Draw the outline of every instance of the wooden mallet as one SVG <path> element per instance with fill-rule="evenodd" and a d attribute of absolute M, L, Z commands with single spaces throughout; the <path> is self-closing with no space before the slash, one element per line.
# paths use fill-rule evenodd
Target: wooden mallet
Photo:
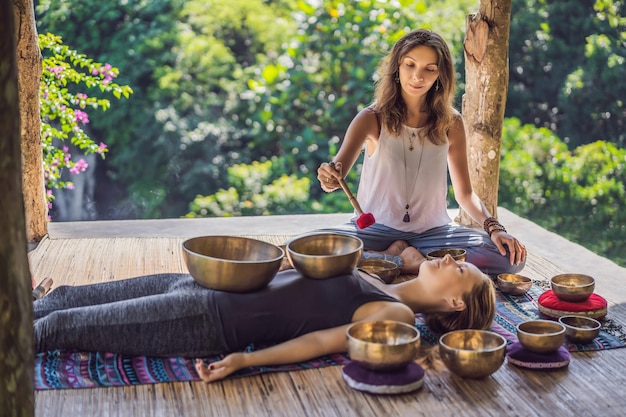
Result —
<path fill-rule="evenodd" d="M 369 227 L 375 223 L 375 219 L 372 213 L 364 213 L 355 197 L 350 190 L 342 177 L 338 179 L 340 185 L 342 189 L 348 197 L 351 204 L 356 211 L 359 215 L 356 221 L 356 224 L 359 229 L 363 229 Z M 336 166 L 331 162 L 329 165 L 334 168 Z"/>

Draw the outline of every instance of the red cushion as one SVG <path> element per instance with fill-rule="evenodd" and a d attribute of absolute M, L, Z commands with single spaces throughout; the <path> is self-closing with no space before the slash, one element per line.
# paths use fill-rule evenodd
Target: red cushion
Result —
<path fill-rule="evenodd" d="M 570 302 L 559 299 L 552 290 L 547 290 L 538 298 L 538 307 L 540 312 L 549 317 L 557 318 L 566 315 L 575 315 L 596 318 L 603 318 L 607 313 L 607 301 L 602 297 L 596 294 L 592 294 L 587 300 L 580 302 Z"/>

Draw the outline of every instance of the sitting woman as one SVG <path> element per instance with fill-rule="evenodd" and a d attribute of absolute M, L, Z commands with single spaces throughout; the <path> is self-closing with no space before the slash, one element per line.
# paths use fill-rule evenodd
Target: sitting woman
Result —
<path fill-rule="evenodd" d="M 60 286 L 45 297 L 34 302 L 34 332 L 37 352 L 59 349 L 112 352 L 130 355 L 202 357 L 232 352 L 223 359 L 207 366 L 197 359 L 196 367 L 202 379 L 208 382 L 220 380 L 244 367 L 295 363 L 347 350 L 346 329 L 356 321 L 391 320 L 414 324 L 414 311 L 426 314 L 428 323 L 438 333 L 459 328 L 487 328 L 492 322 L 495 312 L 495 293 L 492 281 L 472 264 L 454 261 L 450 256 L 423 263 L 418 278 L 399 284 L 387 285 L 359 271 L 325 280 L 307 279 L 294 270 L 279 272 L 271 283 L 262 290 L 249 293 L 231 293 L 211 290 L 198 285 L 188 274 L 160 274 L 85 286 Z M 249 353 L 240 352 L 251 343 L 272 346 Z"/>

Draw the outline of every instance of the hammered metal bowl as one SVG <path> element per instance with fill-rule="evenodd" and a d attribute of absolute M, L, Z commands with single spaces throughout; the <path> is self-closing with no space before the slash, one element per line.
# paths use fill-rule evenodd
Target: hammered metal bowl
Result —
<path fill-rule="evenodd" d="M 519 341 L 526 350 L 538 353 L 548 353 L 556 351 L 565 341 L 565 326 L 559 322 L 548 320 L 542 320 L 531 320 L 523 322 L 517 325 L 517 336 Z"/>
<path fill-rule="evenodd" d="M 564 301 L 573 302 L 579 302 L 587 300 L 593 293 L 595 288 L 595 281 L 593 277 L 584 274 L 570 273 L 557 275 L 551 278 L 551 289 L 558 298 Z"/>
<path fill-rule="evenodd" d="M 445 249 L 441 249 L 435 250 L 428 252 L 426 256 L 427 260 L 432 260 L 438 258 L 442 258 L 448 254 L 452 256 L 454 260 L 459 261 L 466 261 L 466 250 L 458 248 L 447 248 Z"/>
<path fill-rule="evenodd" d="M 358 262 L 357 267 L 367 272 L 368 273 L 376 275 L 381 278 L 384 282 L 388 284 L 392 282 L 399 274 L 400 270 L 398 266 L 395 262 L 382 259 L 363 259 Z"/>
<path fill-rule="evenodd" d="M 498 334 L 487 330 L 475 330 L 469 329 L 449 332 L 441 336 L 439 340 L 439 344 L 440 354 L 443 362 L 450 371 L 463 378 L 474 379 L 484 378 L 494 373 L 500 368 L 504 361 L 506 354 L 506 347 L 507 343 L 505 338 Z"/>
<path fill-rule="evenodd" d="M 315 279 L 327 279 L 343 274 L 350 274 L 357 266 L 363 250 L 363 243 L 358 237 L 336 233 L 316 233 L 297 237 L 287 242 L 287 255 L 292 266 L 304 276 Z"/>
<path fill-rule="evenodd" d="M 561 316 L 558 320 L 565 328 L 565 338 L 574 343 L 583 344 L 587 344 L 589 343 L 598 336 L 601 328 L 601 323 L 597 320 L 587 317 L 569 315 L 567 316 Z"/>
<path fill-rule="evenodd" d="M 506 273 L 497 275 L 497 285 L 501 292 L 513 295 L 522 295 L 526 293 L 532 286 L 532 282 L 530 278 L 517 274 Z"/>
<path fill-rule="evenodd" d="M 387 320 L 372 321 L 353 323 L 346 331 L 348 346 L 348 351 L 351 361 L 358 363 L 365 368 L 376 371 L 391 371 L 400 369 L 416 359 L 420 349 L 420 333 L 415 327 L 405 323 Z"/>
<path fill-rule="evenodd" d="M 205 287 L 217 290 L 233 292 L 247 292 L 257 290 L 267 285 L 275 276 L 281 264 L 284 254 L 283 250 L 275 245 L 255 239 L 231 236 L 202 236 L 189 239 L 183 242 L 182 247 L 184 260 L 190 273 L 197 283 Z"/>

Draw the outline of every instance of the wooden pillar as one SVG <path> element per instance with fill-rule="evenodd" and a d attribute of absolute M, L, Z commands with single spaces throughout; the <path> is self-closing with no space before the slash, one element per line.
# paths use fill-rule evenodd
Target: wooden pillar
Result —
<path fill-rule="evenodd" d="M 47 205 L 45 195 L 41 135 L 39 94 L 42 70 L 41 65 L 42 60 L 38 42 L 38 37 L 35 22 L 33 0 L 14 0 L 15 35 L 17 40 L 17 62 L 21 131 L 20 130 L 22 161 L 23 183 L 23 195 L 25 211 L 27 242 L 39 242 L 47 233 Z"/>
<path fill-rule="evenodd" d="M 470 176 L 473 188 L 492 215 L 497 217 L 497 200 L 502 138 L 502 127 L 505 110 L 509 76 L 508 64 L 508 56 L 511 10 L 512 0 L 481 0 L 478 13 L 468 15 L 466 21 L 466 34 L 464 45 L 466 80 L 466 88 L 462 106 L 462 114 L 466 128 L 468 164 L 470 168 Z M 461 210 L 456 220 L 465 225 L 478 226 L 468 214 Z"/>
<path fill-rule="evenodd" d="M 2 235 L 0 242 L 0 417 L 25 417 L 34 415 L 34 374 L 32 292 L 27 253 L 27 245 L 25 233 L 24 206 L 22 198 L 20 136 L 20 127 L 15 39 L 13 16 L 13 0 L 0 0 L 0 214 L 0 228 Z"/>

